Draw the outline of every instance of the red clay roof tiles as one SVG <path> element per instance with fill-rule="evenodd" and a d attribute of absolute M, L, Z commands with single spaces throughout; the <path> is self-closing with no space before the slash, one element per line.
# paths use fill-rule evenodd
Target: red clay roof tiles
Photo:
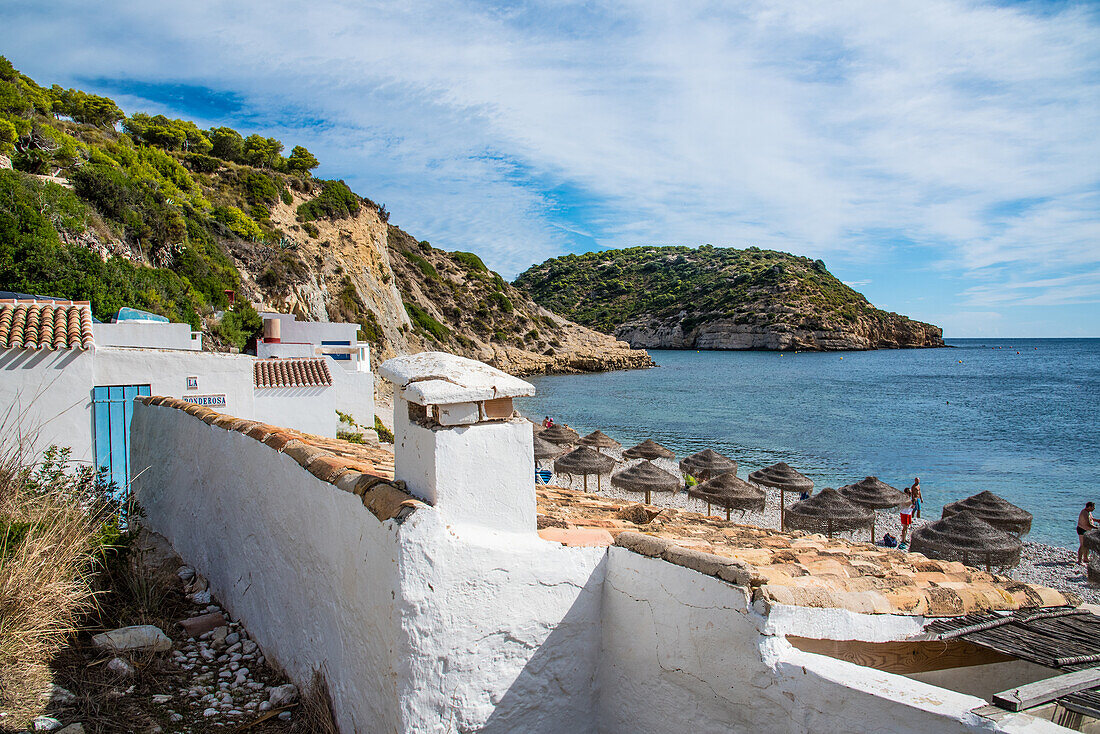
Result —
<path fill-rule="evenodd" d="M 254 383 L 256 388 L 332 386 L 332 379 L 324 357 L 315 358 L 283 358 L 256 360 L 254 367 Z"/>
<path fill-rule="evenodd" d="M 91 309 L 88 302 L 56 301 L 0 300 L 0 348 L 31 349 L 78 349 L 87 350 L 94 346 Z"/>

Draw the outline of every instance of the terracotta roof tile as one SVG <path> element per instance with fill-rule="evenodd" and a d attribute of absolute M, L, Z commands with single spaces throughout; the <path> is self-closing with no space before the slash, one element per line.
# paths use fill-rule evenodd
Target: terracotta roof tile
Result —
<path fill-rule="evenodd" d="M 625 512 L 628 506 L 586 493 L 543 485 L 537 488 L 540 526 L 604 528 L 629 548 L 638 542 L 638 532 L 660 544 L 688 547 L 714 558 L 734 559 L 751 569 L 753 596 L 778 604 L 840 608 L 863 613 L 939 616 L 957 616 L 977 611 L 1057 606 L 1078 603 L 1074 596 L 964 566 L 960 563 L 933 560 L 921 555 L 880 548 L 875 545 L 800 533 L 788 533 L 737 524 L 672 508 L 640 507 L 644 512 Z M 655 554 L 673 561 L 668 552 L 659 550 Z M 653 518 L 639 524 L 627 518 Z M 649 556 L 655 553 L 632 548 Z"/>
<path fill-rule="evenodd" d="M 136 398 L 144 404 L 181 410 L 220 428 L 237 431 L 291 457 L 315 476 L 339 489 L 359 496 L 364 506 L 381 520 L 394 519 L 402 522 L 413 510 L 426 504 L 405 492 L 403 483 L 393 481 L 394 467 L 393 454 L 383 449 L 308 434 L 259 422 L 236 418 L 201 406 L 200 411 L 187 410 L 192 406 L 178 398 L 157 396 L 143 397 Z"/>
<path fill-rule="evenodd" d="M 0 300 L 0 348 L 46 349 L 50 350 L 71 349 L 87 350 L 94 346 L 93 322 L 90 306 L 85 302 L 22 300 Z"/>
<path fill-rule="evenodd" d="M 256 388 L 332 386 L 332 379 L 324 357 L 312 357 L 310 358 L 278 358 L 258 360 L 254 363 L 254 384 Z"/>

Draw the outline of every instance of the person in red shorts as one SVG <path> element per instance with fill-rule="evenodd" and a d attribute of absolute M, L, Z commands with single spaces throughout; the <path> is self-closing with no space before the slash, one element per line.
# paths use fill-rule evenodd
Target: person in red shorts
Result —
<path fill-rule="evenodd" d="M 908 532 L 912 521 L 914 507 L 911 490 L 907 487 L 904 492 L 908 500 L 903 504 L 900 512 L 901 532 L 901 536 L 899 546 L 907 543 Z"/>

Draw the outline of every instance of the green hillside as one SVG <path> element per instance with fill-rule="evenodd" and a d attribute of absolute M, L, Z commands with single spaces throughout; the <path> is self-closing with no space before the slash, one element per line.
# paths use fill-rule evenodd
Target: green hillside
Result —
<path fill-rule="evenodd" d="M 753 247 L 744 249 L 704 247 L 648 246 L 557 257 L 527 269 L 514 283 L 541 305 L 586 326 L 617 335 L 632 342 L 648 340 L 634 335 L 676 332 L 684 336 L 681 344 L 647 343 L 640 346 L 698 347 L 696 338 L 719 325 L 728 332 L 791 334 L 792 345 L 815 349 L 814 338 L 799 335 L 822 331 L 841 335 L 840 343 L 851 333 L 870 340 L 870 348 L 877 346 L 932 346 L 940 337 L 930 334 L 935 328 L 873 307 L 866 298 L 834 277 L 821 261 Z M 914 333 L 914 340 L 896 338 L 899 328 Z"/>

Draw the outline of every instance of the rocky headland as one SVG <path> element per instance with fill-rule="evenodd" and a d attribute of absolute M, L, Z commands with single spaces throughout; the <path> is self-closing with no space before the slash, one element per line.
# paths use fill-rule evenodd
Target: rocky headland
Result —
<path fill-rule="evenodd" d="M 941 328 L 874 307 L 865 297 L 831 275 L 822 261 L 761 249 L 714 248 L 708 245 L 699 248 L 675 247 L 639 247 L 555 258 L 526 270 L 514 283 L 541 305 L 589 327 L 614 335 L 637 348 L 737 350 L 852 350 L 943 347 Z"/>

